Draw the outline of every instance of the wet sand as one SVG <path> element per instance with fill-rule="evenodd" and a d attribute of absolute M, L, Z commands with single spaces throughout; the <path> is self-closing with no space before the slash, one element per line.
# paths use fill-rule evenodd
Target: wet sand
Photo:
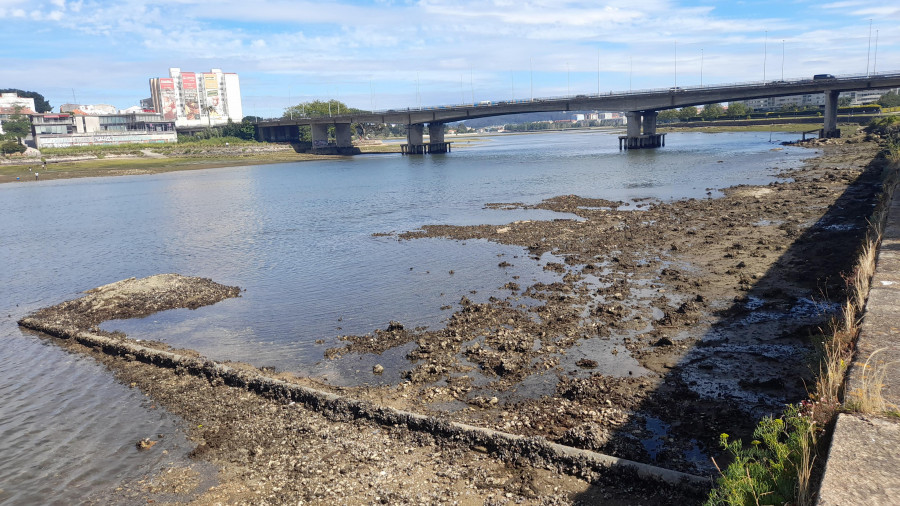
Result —
<path fill-rule="evenodd" d="M 436 236 L 462 241 L 478 238 L 523 247 L 519 257 L 497 259 L 499 270 L 530 255 L 562 278 L 550 285 L 510 282 L 487 304 L 464 301 L 442 330 L 407 329 L 400 321 L 366 336 L 345 336 L 346 345 L 329 350 L 327 357 L 375 355 L 398 346 L 411 346 L 406 370 L 380 372 L 404 378 L 398 385 L 337 389 L 286 373 L 261 371 L 271 376 L 381 405 L 568 445 L 696 475 L 715 476 L 710 457 L 723 461 L 716 441 L 723 431 L 746 439 L 759 418 L 808 397 L 821 330 L 844 297 L 844 283 L 864 234 L 884 170 L 877 144 L 858 138 L 813 143 L 824 154 L 795 170 L 780 172 L 778 182 L 758 187 L 740 186 L 727 189 L 721 198 L 670 202 L 631 202 L 638 208 L 625 210 L 623 204 L 569 195 L 546 200 L 535 207 L 577 214 L 579 220 L 511 223 L 505 226 L 428 226 L 396 236 L 399 241 Z M 179 368 L 160 368 L 124 355 L 105 354 L 72 340 L 55 340 L 62 345 L 96 356 L 123 381 L 139 388 L 187 422 L 197 458 L 219 466 L 218 485 L 209 490 L 191 469 L 177 469 L 118 491 L 133 498 L 178 492 L 200 503 L 309 501 L 505 503 L 517 501 L 564 504 L 605 499 L 611 504 L 697 503 L 696 490 L 671 489 L 613 473 L 569 471 L 468 442 L 273 400 Z M 516 203 L 484 203 L 500 209 L 522 207 Z M 540 256 L 549 252 L 564 261 L 548 261 Z"/>

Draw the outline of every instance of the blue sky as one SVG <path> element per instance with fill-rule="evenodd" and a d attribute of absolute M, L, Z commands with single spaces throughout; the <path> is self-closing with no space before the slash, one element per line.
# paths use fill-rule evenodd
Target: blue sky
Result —
<path fill-rule="evenodd" d="M 41 92 L 55 108 L 66 102 L 111 104 L 124 109 L 149 96 L 148 78 L 167 76 L 169 66 L 197 72 L 217 68 L 240 74 L 245 115 L 279 116 L 288 104 L 333 97 L 360 109 L 380 109 L 581 94 L 651 88 L 761 80 L 802 77 L 818 73 L 847 74 L 900 71 L 900 1 L 742 1 L 615 0 L 611 1 L 492 0 L 353 1 L 221 0 L 214 2 L 194 0 L 0 0 L 0 88 L 17 88 Z"/>

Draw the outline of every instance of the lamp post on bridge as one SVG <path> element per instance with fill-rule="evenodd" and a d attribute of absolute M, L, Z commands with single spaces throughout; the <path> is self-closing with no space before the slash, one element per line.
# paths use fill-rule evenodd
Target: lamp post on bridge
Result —
<path fill-rule="evenodd" d="M 781 80 L 784 81 L 784 71 L 785 51 L 785 41 L 783 38 L 782 43 L 783 50 L 782 52 L 782 56 L 781 75 Z"/>
<path fill-rule="evenodd" d="M 877 75 L 876 68 L 877 64 L 877 60 L 878 38 L 879 32 L 877 29 L 876 31 L 875 49 L 873 62 L 872 73 L 873 75 Z"/>
<path fill-rule="evenodd" d="M 703 54 L 703 48 L 700 49 L 701 53 L 700 72 L 700 83 L 701 89 L 703 86 L 703 59 L 704 61 Z"/>
<path fill-rule="evenodd" d="M 869 60 L 871 53 L 871 45 L 872 27 L 872 23 L 873 21 L 870 17 L 869 35 L 868 39 L 867 62 L 867 66 L 866 77 L 869 77 L 869 66 L 870 60 Z"/>
<path fill-rule="evenodd" d="M 675 40 L 674 43 L 674 86 L 677 90 L 677 40 Z"/>

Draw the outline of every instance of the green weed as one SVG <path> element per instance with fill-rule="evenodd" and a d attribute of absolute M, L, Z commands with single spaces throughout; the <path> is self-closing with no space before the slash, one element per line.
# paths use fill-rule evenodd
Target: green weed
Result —
<path fill-rule="evenodd" d="M 735 459 L 721 474 L 717 488 L 711 492 L 706 504 L 710 506 L 717 505 L 742 506 L 747 505 L 779 505 L 796 502 L 802 505 L 801 498 L 809 498 L 808 483 L 813 458 L 811 448 L 815 445 L 814 423 L 808 415 L 801 412 L 797 406 L 790 405 L 781 418 L 767 417 L 760 422 L 753 434 L 753 441 L 746 448 L 739 439 L 731 440 L 727 433 L 720 436 L 720 444 Z M 798 483 L 798 476 L 806 478 Z"/>

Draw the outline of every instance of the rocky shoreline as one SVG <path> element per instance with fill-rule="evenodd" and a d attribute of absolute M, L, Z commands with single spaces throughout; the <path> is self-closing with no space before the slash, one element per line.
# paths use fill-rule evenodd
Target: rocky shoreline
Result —
<path fill-rule="evenodd" d="M 530 256 L 560 277 L 550 285 L 511 279 L 488 303 L 476 304 L 464 298 L 444 329 L 406 329 L 401 321 L 365 336 L 343 336 L 344 344 L 328 351 L 327 357 L 374 356 L 399 346 L 408 346 L 409 367 L 402 371 L 372 371 L 402 377 L 398 385 L 337 389 L 288 374 L 263 371 L 278 379 L 382 406 L 578 448 L 693 475 L 715 476 L 710 457 L 723 461 L 716 443 L 721 432 L 747 437 L 758 419 L 806 397 L 821 331 L 844 297 L 844 281 L 865 231 L 882 177 L 877 143 L 855 138 L 814 143 L 824 153 L 798 169 L 777 172 L 777 181 L 765 186 L 728 188 L 721 198 L 670 202 L 610 202 L 570 195 L 549 199 L 533 207 L 575 214 L 579 219 L 511 223 L 502 227 L 430 225 L 396 236 L 402 241 L 434 236 L 456 240 L 482 239 L 523 247 L 521 256 L 499 260 L 498 270 Z M 190 489 L 191 469 L 173 470 L 185 500 L 272 503 L 290 500 L 402 503 L 447 502 L 568 504 L 602 499 L 611 504 L 696 503 L 703 495 L 688 488 L 673 488 L 586 468 L 567 470 L 473 441 L 329 413 L 257 395 L 184 367 L 159 368 L 124 354 L 107 354 L 68 338 L 59 343 L 98 357 L 120 377 L 186 420 L 198 446 L 195 455 L 219 465 L 219 485 L 209 490 Z M 151 487 L 137 483 L 121 492 L 137 498 L 151 493 Z M 72 327 L 97 330 L 94 315 Z M 499 209 L 521 207 L 519 203 L 485 203 Z"/>

